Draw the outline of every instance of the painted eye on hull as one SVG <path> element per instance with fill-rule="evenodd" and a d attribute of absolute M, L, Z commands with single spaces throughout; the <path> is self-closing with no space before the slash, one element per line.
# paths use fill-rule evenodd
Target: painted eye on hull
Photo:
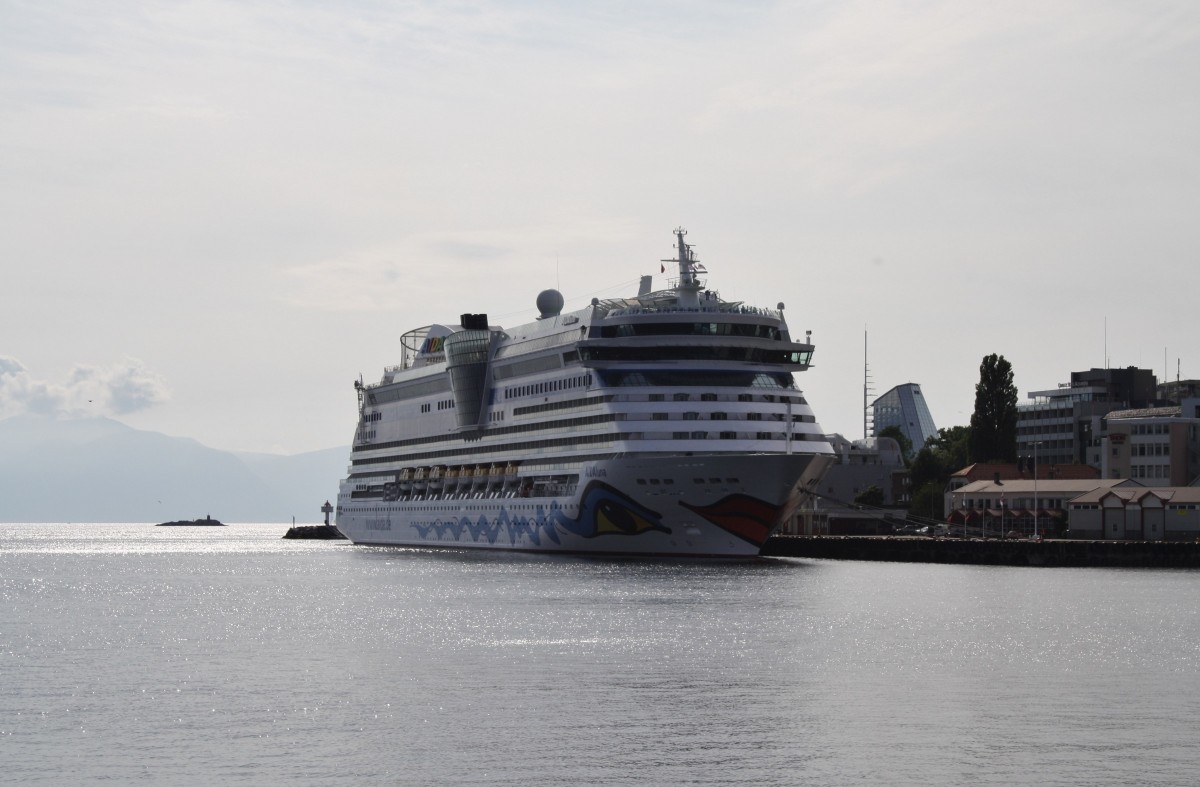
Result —
<path fill-rule="evenodd" d="M 600 482 L 592 482 L 585 491 L 581 503 L 580 517 L 571 519 L 560 513 L 558 517 L 559 524 L 565 529 L 580 536 L 591 537 L 602 535 L 636 535 L 651 531 L 670 533 L 670 529 L 661 523 L 661 515 L 639 505 L 613 488 Z"/>
<path fill-rule="evenodd" d="M 663 529 L 659 525 L 633 513 L 626 508 L 610 500 L 603 500 L 597 505 L 595 517 L 597 533 L 612 533 L 635 534 L 655 529 Z"/>

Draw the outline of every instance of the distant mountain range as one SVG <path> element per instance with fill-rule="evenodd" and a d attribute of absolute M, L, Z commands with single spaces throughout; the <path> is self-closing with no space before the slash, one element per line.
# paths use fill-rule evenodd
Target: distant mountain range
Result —
<path fill-rule="evenodd" d="M 345 475 L 350 453 L 349 447 L 285 456 L 225 452 L 204 446 L 194 440 L 138 430 L 107 418 L 66 419 L 20 416 L 0 420 L 0 522 L 155 522 L 211 516 L 226 522 L 316 522 L 324 518 L 319 509 L 326 500 L 335 501 L 338 479 Z"/>

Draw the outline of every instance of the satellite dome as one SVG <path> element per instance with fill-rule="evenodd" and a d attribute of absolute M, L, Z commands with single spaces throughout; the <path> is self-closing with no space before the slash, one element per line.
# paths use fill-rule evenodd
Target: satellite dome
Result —
<path fill-rule="evenodd" d="M 541 292 L 537 297 L 536 305 L 540 313 L 539 319 L 543 319 L 556 316 L 560 314 L 564 305 L 564 299 L 561 293 L 554 289 L 548 289 Z"/>

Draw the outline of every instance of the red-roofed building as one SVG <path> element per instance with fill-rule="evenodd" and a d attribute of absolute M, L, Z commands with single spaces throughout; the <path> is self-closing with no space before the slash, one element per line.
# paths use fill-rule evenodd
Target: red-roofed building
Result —
<path fill-rule="evenodd" d="M 987 481 L 1034 480 L 1034 467 L 1024 467 L 1011 463 L 975 463 L 959 470 L 952 474 L 948 484 L 947 495 L 970 483 L 978 481 Z M 1036 476 L 1038 480 L 1085 480 L 1102 478 L 1100 470 L 1089 465 L 1071 464 L 1064 465 L 1045 463 L 1038 463 Z"/>

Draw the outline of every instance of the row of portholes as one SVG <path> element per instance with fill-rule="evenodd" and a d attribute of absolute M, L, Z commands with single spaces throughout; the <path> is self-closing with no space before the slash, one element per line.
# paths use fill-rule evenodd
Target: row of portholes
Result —
<path fill-rule="evenodd" d="M 591 385 L 591 374 L 581 374 L 559 380 L 551 380 L 540 383 L 507 387 L 504 392 L 505 398 L 511 398 L 548 393 L 584 387 Z"/>

